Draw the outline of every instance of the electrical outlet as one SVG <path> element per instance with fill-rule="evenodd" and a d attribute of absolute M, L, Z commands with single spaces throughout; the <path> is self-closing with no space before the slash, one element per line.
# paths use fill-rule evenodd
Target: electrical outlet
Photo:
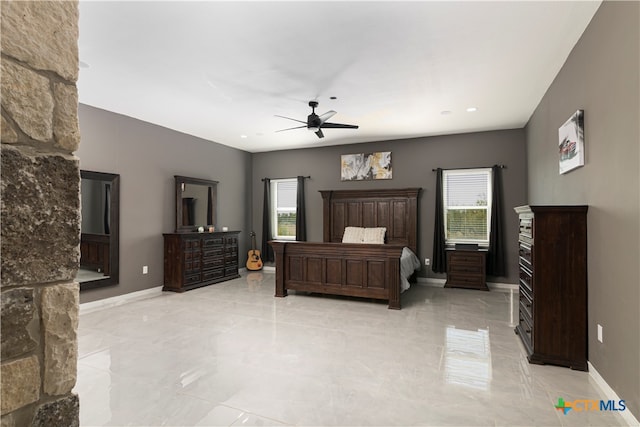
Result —
<path fill-rule="evenodd" d="M 425 258 L 425 266 L 429 266 L 430 264 L 430 260 L 429 258 Z"/>
<path fill-rule="evenodd" d="M 600 343 L 603 343 L 603 329 L 602 325 L 598 324 L 597 325 L 597 338 Z"/>
<path fill-rule="evenodd" d="M 148 274 L 148 266 L 143 266 L 142 269 L 142 274 Z"/>

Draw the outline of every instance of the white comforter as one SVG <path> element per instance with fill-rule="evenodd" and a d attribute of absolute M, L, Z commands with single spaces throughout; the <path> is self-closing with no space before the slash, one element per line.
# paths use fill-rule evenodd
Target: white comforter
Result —
<path fill-rule="evenodd" d="M 409 289 L 410 285 L 408 278 L 412 275 L 414 271 L 420 269 L 421 265 L 419 260 L 415 254 L 407 247 L 404 246 L 400 261 L 401 265 L 401 293 Z"/>

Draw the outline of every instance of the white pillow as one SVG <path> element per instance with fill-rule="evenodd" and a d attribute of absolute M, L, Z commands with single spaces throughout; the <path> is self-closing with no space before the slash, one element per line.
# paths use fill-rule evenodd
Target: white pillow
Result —
<path fill-rule="evenodd" d="M 343 236 L 342 243 L 363 243 L 364 233 L 364 228 L 360 227 L 346 227 Z"/>
<path fill-rule="evenodd" d="M 386 227 L 377 227 L 375 228 L 365 228 L 363 236 L 363 243 L 370 244 L 384 244 L 385 235 L 386 231 Z"/>

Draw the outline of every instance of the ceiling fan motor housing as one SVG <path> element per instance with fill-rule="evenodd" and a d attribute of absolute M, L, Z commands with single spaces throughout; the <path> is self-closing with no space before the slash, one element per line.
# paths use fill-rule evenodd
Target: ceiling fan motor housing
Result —
<path fill-rule="evenodd" d="M 319 105 L 318 101 L 313 101 L 313 100 L 309 102 L 309 105 L 312 109 L 312 113 L 308 116 L 307 121 L 307 127 L 310 129 L 315 128 L 312 130 L 316 131 L 319 130 L 320 124 L 321 126 L 321 121 L 319 117 L 315 112 L 315 108 Z"/>
<path fill-rule="evenodd" d="M 310 128 L 319 128 L 321 125 L 321 121 L 319 116 L 314 113 L 313 113 L 308 116 L 307 122 L 307 126 Z"/>
<path fill-rule="evenodd" d="M 331 128 L 358 129 L 358 125 L 351 125 L 325 122 L 327 120 L 337 113 L 331 110 L 319 116 L 315 112 L 315 108 L 319 105 L 318 101 L 313 100 L 309 101 L 309 105 L 312 109 L 312 113 L 308 115 L 306 125 L 307 129 L 313 131 L 319 138 L 323 138 L 324 135 L 321 129 L 322 127 Z M 305 123 L 303 121 L 284 116 L 276 116 L 301 123 Z M 284 129 L 276 132 L 306 127 L 304 126 L 299 126 L 294 128 Z"/>

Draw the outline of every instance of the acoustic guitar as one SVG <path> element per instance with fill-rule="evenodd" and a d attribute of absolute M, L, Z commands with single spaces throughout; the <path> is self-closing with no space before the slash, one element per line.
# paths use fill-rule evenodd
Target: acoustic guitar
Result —
<path fill-rule="evenodd" d="M 254 271 L 261 270 L 263 266 L 263 263 L 260 256 L 260 251 L 254 248 L 256 247 L 255 238 L 255 232 L 251 231 L 252 243 L 252 249 L 248 251 L 248 258 L 246 264 L 247 270 Z"/>

